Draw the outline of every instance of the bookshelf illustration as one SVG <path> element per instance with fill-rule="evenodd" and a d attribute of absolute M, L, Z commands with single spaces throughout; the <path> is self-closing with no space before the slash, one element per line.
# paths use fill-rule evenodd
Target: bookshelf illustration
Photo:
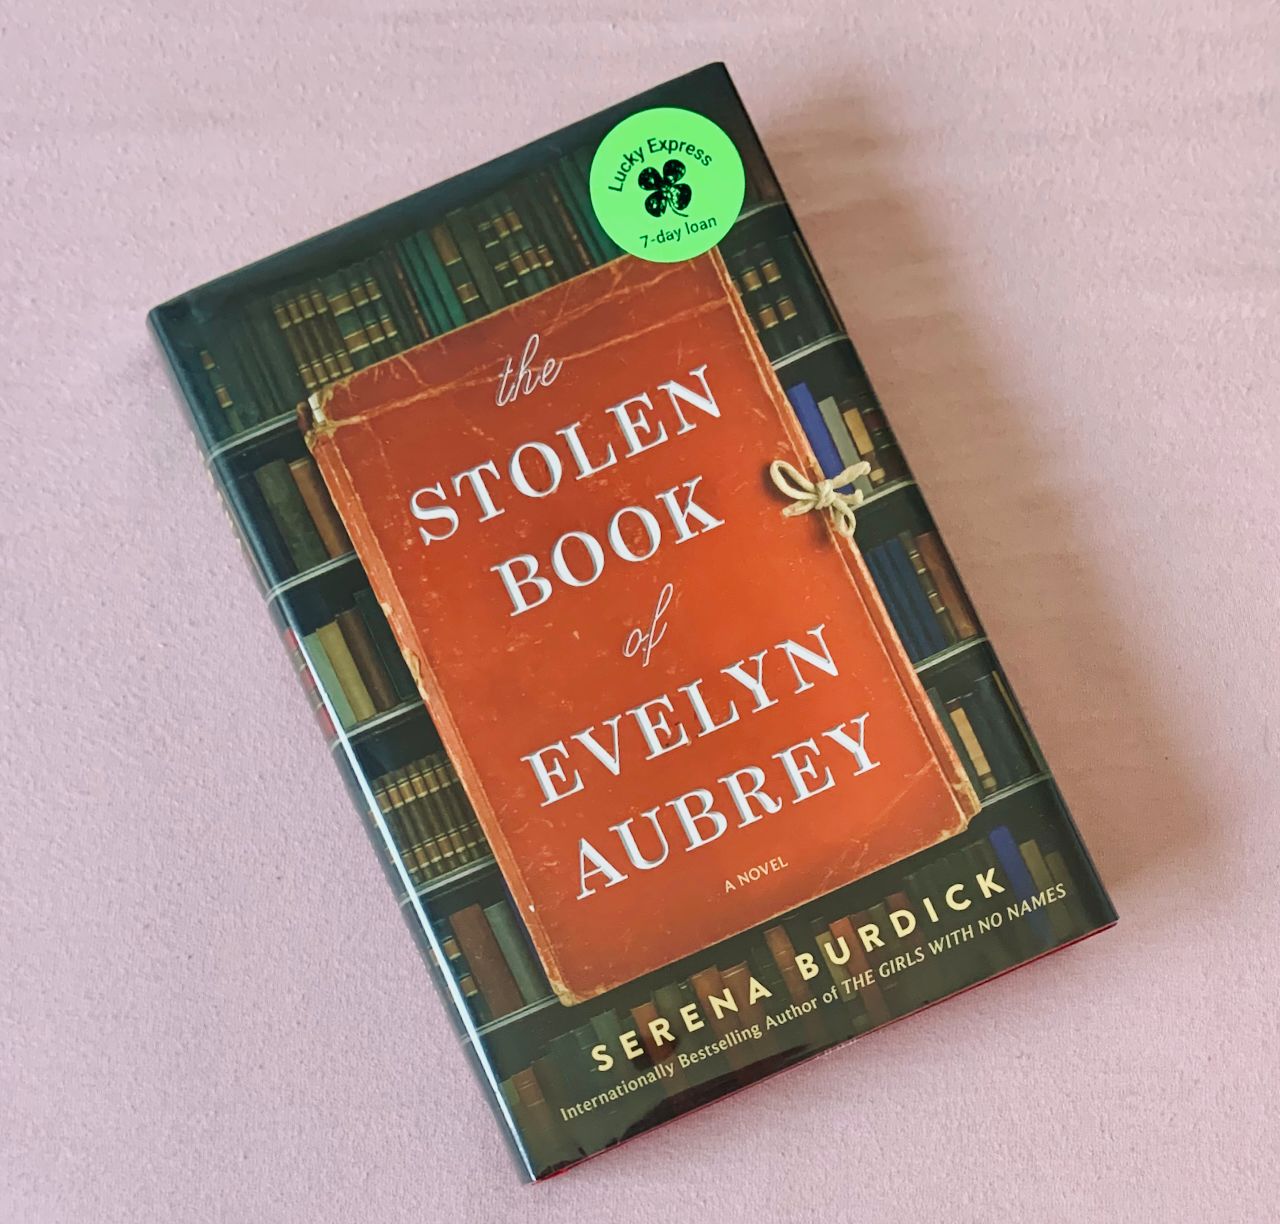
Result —
<path fill-rule="evenodd" d="M 739 110 L 705 107 L 745 151 L 749 186 L 740 219 L 719 248 L 749 318 L 826 476 L 866 459 L 856 540 L 902 642 L 984 806 L 965 834 L 591 1002 L 567 1008 L 555 1000 L 473 812 L 299 432 L 298 406 L 314 390 L 620 256 L 590 209 L 586 186 L 590 152 L 608 124 L 608 115 L 512 156 L 297 247 L 161 308 L 159 331 L 209 465 L 316 712 L 421 947 L 458 1006 L 460 1029 L 524 1133 L 529 1167 L 543 1173 L 668 1116 L 864 1032 L 1080 936 L 1106 918 L 1101 902 L 1074 887 L 1088 863 L 1050 774 L 789 210 Z M 939 960 L 935 972 L 899 974 L 852 990 L 846 986 L 867 965 L 854 931 L 869 920 L 890 931 L 883 956 L 897 947 L 885 915 L 901 901 L 932 896 L 951 879 L 994 868 L 1025 896 L 1062 884 L 1064 902 Z M 564 1113 L 600 1086 L 587 1051 L 603 1044 L 620 1060 L 622 1034 L 696 1004 L 716 1034 L 758 1022 L 762 1008 L 733 987 L 753 977 L 798 1012 L 794 1022 L 745 1049 L 732 1046 L 583 1117 Z M 629 1065 L 640 1075 L 706 1033 L 659 1047 L 650 1038 Z M 791 952 L 815 946 L 834 949 L 813 981 L 796 974 Z M 846 992 L 837 1008 L 811 1008 L 815 991 L 831 984 Z M 738 1011 L 716 1006 L 733 993 Z"/>

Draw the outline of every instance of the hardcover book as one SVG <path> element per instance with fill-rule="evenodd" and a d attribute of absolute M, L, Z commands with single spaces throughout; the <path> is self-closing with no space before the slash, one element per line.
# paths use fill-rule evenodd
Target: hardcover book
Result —
<path fill-rule="evenodd" d="M 524 1175 L 538 1180 L 685 1111 L 1110 925 L 1115 915 L 724 68 L 715 64 L 159 307 L 150 316 L 219 489 L 415 937 L 442 985 Z"/>

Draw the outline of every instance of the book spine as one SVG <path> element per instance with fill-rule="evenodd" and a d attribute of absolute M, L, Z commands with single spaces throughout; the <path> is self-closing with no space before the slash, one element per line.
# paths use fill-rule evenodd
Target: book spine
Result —
<path fill-rule="evenodd" d="M 333 381 L 355 372 L 355 366 L 347 352 L 341 332 L 328 309 L 328 304 L 318 285 L 313 283 L 300 290 L 295 299 L 309 334 L 312 338 L 324 370 L 326 382 Z"/>
<path fill-rule="evenodd" d="M 276 326 L 288 349 L 292 363 L 307 396 L 323 384 L 324 370 L 315 366 L 309 346 L 301 330 L 301 314 L 295 309 L 290 311 L 290 302 L 282 297 L 273 297 L 271 306 Z"/>
<path fill-rule="evenodd" d="M 476 282 L 474 273 L 468 267 L 448 227 L 441 224 L 433 227 L 430 233 L 430 241 L 435 251 L 438 262 L 444 269 L 452 289 L 452 296 L 465 320 L 473 320 L 486 314 L 486 303 Z"/>
<path fill-rule="evenodd" d="M 804 1006 L 813 999 L 813 994 L 798 967 L 794 945 L 785 926 L 779 924 L 763 931 L 766 949 L 784 984 L 792 1003 Z M 823 1023 L 815 1010 L 806 1012 L 802 1018 L 804 1040 L 811 1045 L 822 1044 L 826 1039 Z"/>
<path fill-rule="evenodd" d="M 331 714 L 303 643 L 290 628 L 282 626 L 282 637 L 301 684 L 326 742 L 332 741 L 337 733 L 337 726 L 334 718 Z"/>
<path fill-rule="evenodd" d="M 1044 861 L 1054 883 L 1062 885 L 1065 895 L 1061 904 L 1065 907 L 1072 925 L 1070 933 L 1073 937 L 1088 929 L 1090 925 L 1090 919 L 1081 904 L 1074 880 L 1061 851 L 1050 851 L 1044 854 Z"/>
<path fill-rule="evenodd" d="M 622 250 L 604 230 L 599 221 L 594 207 L 591 203 L 588 189 L 591 163 L 594 150 L 585 146 L 581 146 L 572 152 L 571 159 L 578 170 L 572 179 L 583 201 L 589 223 L 592 227 L 602 254 L 602 262 L 608 262 L 622 255 Z"/>
<path fill-rule="evenodd" d="M 245 429 L 260 423 L 269 414 L 261 402 L 261 387 L 256 387 L 245 364 L 241 349 L 242 343 L 232 327 L 215 328 L 212 352 L 216 355 L 218 368 L 224 378 L 226 388 L 237 418 Z"/>
<path fill-rule="evenodd" d="M 818 402 L 818 408 L 839 455 L 842 468 L 852 466 L 860 462 L 860 457 L 844 422 L 834 397 L 826 397 Z M 867 475 L 861 475 L 854 478 L 851 487 L 869 496 L 872 491 L 872 485 Z M 845 485 L 840 488 L 847 491 L 851 486 Z"/>
<path fill-rule="evenodd" d="M 238 522 L 242 525 L 241 534 L 261 555 L 255 559 L 263 566 L 262 577 L 268 589 L 296 572 L 297 568 L 286 541 L 254 475 L 249 474 L 230 479 L 226 487 L 226 497 Z"/>
<path fill-rule="evenodd" d="M 775 357 L 801 347 L 807 340 L 794 298 L 783 282 L 781 269 L 770 247 L 763 242 L 751 247 L 750 257 L 757 264 L 767 304 L 761 313 L 762 320 L 767 314 L 769 321 L 768 326 L 778 328 L 774 339 Z"/>
<path fill-rule="evenodd" d="M 1006 682 L 999 671 L 994 671 L 989 675 L 995 692 L 994 700 L 1007 720 L 1017 752 L 1026 765 L 1029 773 L 1047 768 L 1034 735 Z"/>
<path fill-rule="evenodd" d="M 924 651 L 913 622 L 910 618 L 905 602 L 900 595 L 882 546 L 870 550 L 863 555 L 897 634 L 909 658 L 914 662 L 923 657 Z"/>
<path fill-rule="evenodd" d="M 888 1023 L 891 1018 L 880 987 L 875 981 L 867 954 L 850 918 L 842 917 L 830 924 L 831 934 L 838 940 L 843 940 L 848 949 L 849 963 L 854 976 L 866 983 L 858 988 L 857 993 L 861 998 L 873 1025 Z"/>
<path fill-rule="evenodd" d="M 363 368 L 372 362 L 372 340 L 358 312 L 349 282 L 341 272 L 335 272 L 321 277 L 319 283 L 328 303 L 330 316 L 338 327 L 347 354 L 357 369 Z"/>
<path fill-rule="evenodd" d="M 504 900 L 484 907 L 484 911 L 525 1004 L 535 1003 L 551 994 L 549 985 L 540 973 L 528 942 L 509 903 Z"/>
<path fill-rule="evenodd" d="M 654 999 L 648 999 L 631 1008 L 631 1015 L 635 1030 L 650 1062 L 655 1067 L 665 1063 L 671 1063 L 673 1073 L 662 1081 L 664 1094 L 668 1097 L 676 1095 L 685 1087 L 686 1081 L 678 1060 L 675 1056 L 675 1044 L 664 1042 L 659 1044 L 650 1025 L 663 1018 Z"/>
<path fill-rule="evenodd" d="M 964 640 L 980 635 L 980 629 L 971 605 L 957 577 L 939 537 L 935 532 L 929 531 L 917 535 L 917 545 L 942 602 L 950 617 L 958 640 Z"/>
<path fill-rule="evenodd" d="M 828 430 L 816 400 L 807 384 L 799 383 L 787 388 L 785 393 L 804 432 L 824 477 L 829 479 L 839 474 L 844 467 L 838 450 Z"/>
<path fill-rule="evenodd" d="M 292 362 L 286 345 L 276 326 L 268 302 L 259 302 L 247 306 L 244 311 L 245 326 L 269 374 L 274 391 L 274 405 L 281 414 L 293 412 L 305 396 L 297 371 Z"/>
<path fill-rule="evenodd" d="M 535 293 L 550 286 L 553 282 L 548 270 L 548 265 L 555 266 L 549 250 L 543 242 L 541 250 L 531 236 L 520 214 L 516 209 L 509 193 L 503 191 L 494 195 L 498 210 L 495 221 L 503 238 L 510 243 L 515 253 L 523 262 L 516 267 L 519 274 L 522 266 L 528 281 L 525 294 Z"/>
<path fill-rule="evenodd" d="M 975 779 L 967 749 L 945 703 L 936 688 L 926 689 L 926 695 L 933 707 L 938 720 L 948 736 L 957 759 L 964 765 L 971 781 Z"/>
<path fill-rule="evenodd" d="M 359 611 L 353 607 L 337 615 L 336 622 L 376 712 L 383 712 L 397 704 L 397 698 L 389 677 L 382 665 L 378 652 Z"/>
<path fill-rule="evenodd" d="M 479 905 L 470 905 L 454 913 L 449 921 L 483 995 L 496 1018 L 520 1009 L 523 1005 L 521 995 L 483 910 Z"/>
<path fill-rule="evenodd" d="M 431 878 L 446 875 L 462 864 L 463 858 L 440 812 L 420 791 L 415 784 L 414 770 L 411 766 L 405 769 L 393 771 L 386 776 L 389 797 L 413 834 L 417 859 L 424 874 Z"/>
<path fill-rule="evenodd" d="M 527 291 L 519 271 L 527 272 L 521 259 L 518 268 L 513 245 L 502 238 L 506 228 L 501 218 L 494 215 L 494 209 L 490 203 L 482 203 L 460 214 L 462 218 L 451 229 L 461 249 L 462 241 L 458 233 L 463 226 L 474 232 L 482 256 L 491 271 L 503 304 L 511 304 L 523 297 Z M 486 292 L 481 285 L 482 296 Z"/>
<path fill-rule="evenodd" d="M 325 562 L 327 554 L 303 499 L 284 460 L 275 460 L 255 470 L 254 477 L 276 525 L 279 529 L 298 573 Z"/>
<path fill-rule="evenodd" d="M 934 619 L 942 630 L 943 637 L 947 644 L 953 644 L 957 640 L 952 620 L 944 604 L 918 548 L 916 539 L 908 532 L 903 532 L 899 537 L 903 545 Z"/>
<path fill-rule="evenodd" d="M 532 1066 L 514 1074 L 510 1080 L 517 1105 L 517 1114 L 521 1122 L 521 1134 L 527 1136 L 528 1150 L 526 1158 L 533 1168 L 551 1168 L 558 1160 L 558 1125 L 539 1080 Z"/>
<path fill-rule="evenodd" d="M 360 264 L 353 264 L 343 270 L 341 274 L 354 310 L 364 334 L 368 339 L 368 345 L 362 354 L 364 366 L 372 365 L 388 356 L 392 352 L 391 339 L 384 326 L 375 302 L 376 286 L 372 286 Z"/>
<path fill-rule="evenodd" d="M 352 707 L 318 633 L 312 633 L 302 639 L 306 657 L 310 665 L 310 669 L 323 696 L 327 698 L 337 724 L 344 729 L 350 728 L 356 721 Z"/>
<path fill-rule="evenodd" d="M 1032 876 L 1020 852 L 1015 838 L 1006 826 L 998 826 L 989 832 L 988 839 L 1004 874 L 1019 901 L 1028 901 L 1039 892 Z M 1017 921 L 1033 932 L 1035 944 L 1047 946 L 1053 943 L 1053 936 L 1046 913 L 1040 908 L 1027 913 Z"/>
<path fill-rule="evenodd" d="M 393 250 L 388 249 L 374 254 L 365 262 L 369 275 L 380 289 L 381 300 L 395 330 L 392 350 L 398 353 L 431 336 L 415 306 L 399 261 Z"/>
<path fill-rule="evenodd" d="M 551 169 L 554 178 L 591 255 L 592 266 L 597 266 L 614 257 L 609 252 L 610 244 L 599 224 L 589 198 L 586 185 L 588 179 L 580 174 L 571 157 L 564 157 Z"/>
<path fill-rule="evenodd" d="M 723 1038 L 736 1026 L 737 1020 L 734 1010 L 738 1007 L 738 1002 L 729 991 L 718 967 L 712 966 L 689 976 L 689 984 L 695 995 L 705 1021 L 718 1038 Z M 734 1071 L 739 1072 L 745 1070 L 744 1052 L 740 1047 L 732 1046 L 725 1050 L 724 1059 Z M 726 1005 L 730 1005 L 729 1010 L 725 1010 Z"/>
<path fill-rule="evenodd" d="M 921 588 L 915 569 L 901 540 L 895 537 L 882 546 L 900 597 L 904 602 L 907 614 L 915 626 L 918 642 L 925 657 L 944 650 L 948 643 L 938 622 Z"/>
<path fill-rule="evenodd" d="M 444 758 L 436 754 L 415 763 L 411 770 L 412 783 L 419 796 L 433 808 L 457 854 L 459 862 L 473 861 L 480 856 L 483 839 L 469 807 L 458 800 L 459 788 L 454 786 L 444 765 Z"/>
<path fill-rule="evenodd" d="M 409 234 L 396 244 L 396 251 L 403 266 L 411 293 L 411 299 L 421 313 L 426 335 L 442 335 L 454 326 L 440 294 L 451 297 L 451 288 L 445 282 L 443 290 L 437 285 L 422 251 L 420 234 Z"/>
<path fill-rule="evenodd" d="M 559 186 L 550 171 L 543 171 L 536 180 L 550 203 L 550 216 L 560 223 L 558 227 L 565 236 L 573 260 L 570 266 L 579 271 L 586 271 L 594 266 L 594 260 L 588 249 L 577 223 L 572 215 Z M 536 187 L 532 194 L 536 197 L 539 193 Z"/>
<path fill-rule="evenodd" d="M 424 826 L 437 839 L 443 871 L 447 872 L 472 860 L 466 838 L 454 814 L 450 813 L 440 799 L 438 785 L 431 777 L 429 760 L 415 762 L 398 772 L 402 793 L 408 803 L 418 815 Z"/>
<path fill-rule="evenodd" d="M 1056 884 L 1037 842 L 1032 838 L 1017 844 L 1019 852 L 1029 871 L 1036 889 L 1041 893 L 1051 893 Z M 1071 938 L 1072 924 L 1065 906 L 1056 900 L 1046 907 L 1049 924 L 1052 929 L 1055 941 L 1061 942 Z"/>
<path fill-rule="evenodd" d="M 379 604 L 371 589 L 365 587 L 356 592 L 354 598 L 376 647 L 383 665 L 391 679 L 398 698 L 402 702 L 419 700 L 416 684 L 400 650 Z"/>
<path fill-rule="evenodd" d="M 999 786 L 1008 786 L 1028 776 L 1033 770 L 1027 767 L 1027 756 L 1016 740 L 1016 732 L 1011 723 L 1008 709 L 1004 706 L 991 675 L 975 679 L 971 703 L 968 707 L 976 731 L 990 761 Z"/>
<path fill-rule="evenodd" d="M 233 401 L 224 376 L 221 372 L 213 355 L 208 349 L 202 349 L 199 354 L 200 365 L 204 372 L 217 410 L 211 414 L 213 419 L 207 426 L 216 438 L 221 439 L 239 432 L 245 427 Z M 202 418 L 201 424 L 205 427 L 206 423 Z"/>
<path fill-rule="evenodd" d="M 841 418 L 853 442 L 859 458 L 870 463 L 872 469 L 868 477 L 873 485 L 877 485 L 885 479 L 885 470 L 881 464 L 861 411 L 855 405 L 841 408 Z"/>
<path fill-rule="evenodd" d="M 553 215 L 552 206 L 544 193 L 548 190 L 539 176 L 521 181 L 510 188 L 512 205 L 524 222 L 524 227 L 536 249 L 545 272 L 552 283 L 561 282 L 581 269 L 565 226 Z"/>
<path fill-rule="evenodd" d="M 307 456 L 288 463 L 289 471 L 322 544 L 329 557 L 333 558 L 344 555 L 352 550 L 352 545 L 343 523 L 334 506 L 321 476 L 313 461 Z"/>
<path fill-rule="evenodd" d="M 375 803 L 391 835 L 394 846 L 413 884 L 418 885 L 428 876 L 430 859 L 424 840 L 413 822 L 399 804 L 398 797 L 392 794 L 385 777 L 372 782 L 370 788 Z"/>
<path fill-rule="evenodd" d="M 466 210 L 456 210 L 445 217 L 445 225 L 472 281 L 478 291 L 486 313 L 496 311 L 506 304 L 507 298 L 488 261 L 480 239 Z"/>
<path fill-rule="evenodd" d="M 316 633 L 335 676 L 340 690 L 345 696 L 352 714 L 352 725 L 357 725 L 374 716 L 377 711 L 339 625 L 334 621 L 320 627 Z"/>
<path fill-rule="evenodd" d="M 970 717 L 969 708 L 962 699 L 952 699 L 946 703 L 947 710 L 965 751 L 960 760 L 969 762 L 971 780 L 984 793 L 989 794 L 998 788 L 998 781 Z"/>
<path fill-rule="evenodd" d="M 812 342 L 833 334 L 838 330 L 834 311 L 823 288 L 822 283 L 802 242 L 795 236 L 788 234 L 781 239 L 779 258 L 785 279 L 794 289 L 805 325 L 806 342 Z"/>

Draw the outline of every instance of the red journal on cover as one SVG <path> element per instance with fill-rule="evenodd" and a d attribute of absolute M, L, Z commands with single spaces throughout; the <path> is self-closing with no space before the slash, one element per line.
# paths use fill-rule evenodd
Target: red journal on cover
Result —
<path fill-rule="evenodd" d="M 896 637 L 859 553 L 823 511 L 783 517 L 790 502 L 768 478 L 774 459 L 819 478 L 814 459 L 716 253 L 666 266 L 627 256 L 369 368 L 311 397 L 306 438 L 480 819 L 554 989 L 565 1003 L 592 997 L 956 834 L 978 808 L 975 796 Z"/>

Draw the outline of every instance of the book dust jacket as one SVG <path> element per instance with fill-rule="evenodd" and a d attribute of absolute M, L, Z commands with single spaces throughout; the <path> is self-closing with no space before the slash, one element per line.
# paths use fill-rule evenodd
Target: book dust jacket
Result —
<path fill-rule="evenodd" d="M 157 308 L 150 316 L 214 478 L 410 926 L 448 999 L 524 1175 L 537 1180 L 685 1111 L 1110 925 L 1115 915 L 896 439 L 723 67 L 715 64 Z"/>

